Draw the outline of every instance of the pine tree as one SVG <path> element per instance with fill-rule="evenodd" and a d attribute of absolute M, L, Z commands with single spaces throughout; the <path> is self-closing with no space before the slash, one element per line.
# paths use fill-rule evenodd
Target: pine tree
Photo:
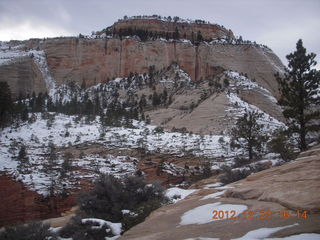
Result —
<path fill-rule="evenodd" d="M 296 51 L 286 56 L 289 62 L 283 77 L 281 77 L 277 72 L 276 77 L 279 84 L 279 88 L 281 96 L 279 103 L 283 108 L 283 114 L 288 121 L 289 127 L 292 133 L 297 133 L 299 136 L 299 149 L 302 151 L 307 149 L 307 143 L 306 138 L 309 132 L 319 131 L 320 127 L 319 123 L 320 113 L 319 107 L 320 101 L 319 91 L 320 83 L 320 71 L 311 68 L 316 65 L 316 61 L 314 60 L 316 56 L 314 53 L 306 54 L 306 50 L 303 46 L 301 38 L 296 45 Z"/>
<path fill-rule="evenodd" d="M 12 101 L 11 96 L 11 92 L 8 84 L 6 83 L 8 82 L 0 82 L 0 127 L 2 127 L 9 123 L 11 119 L 12 115 L 13 102 Z"/>
<path fill-rule="evenodd" d="M 243 116 L 237 120 L 236 125 L 232 130 L 231 134 L 232 138 L 231 142 L 236 142 L 235 147 L 244 149 L 248 154 L 249 161 L 251 160 L 262 152 L 263 146 L 267 141 L 267 137 L 263 132 L 263 125 L 258 123 L 258 119 L 261 118 L 261 114 L 255 111 L 248 111 L 246 110 Z"/>

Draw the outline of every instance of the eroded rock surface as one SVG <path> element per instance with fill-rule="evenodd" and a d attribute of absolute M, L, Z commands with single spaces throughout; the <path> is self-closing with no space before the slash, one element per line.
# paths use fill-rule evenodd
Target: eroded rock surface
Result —
<path fill-rule="evenodd" d="M 249 232 L 261 228 L 265 228 L 286 227 L 273 232 L 269 237 L 281 237 L 306 233 L 320 233 L 320 215 L 319 211 L 320 205 L 319 179 L 320 173 L 320 146 L 316 146 L 315 148 L 300 155 L 297 160 L 283 165 L 254 174 L 245 179 L 229 185 L 226 192 L 217 198 L 209 198 L 204 200 L 203 197 L 215 192 L 222 191 L 222 188 L 210 187 L 210 183 L 214 183 L 217 180 L 214 178 L 203 181 L 196 186 L 200 189 L 175 205 L 169 205 L 161 208 L 152 213 L 144 222 L 134 227 L 125 233 L 120 239 L 146 239 L 150 240 L 161 239 L 176 240 L 200 237 L 206 237 L 224 239 L 230 239 L 242 237 Z M 254 211 L 253 218 L 249 218 L 242 215 L 236 219 L 225 219 L 217 221 L 210 221 L 205 224 L 196 224 L 180 225 L 181 217 L 187 212 L 200 206 L 219 202 L 225 204 L 245 205 L 249 209 L 246 211 Z M 303 218 L 297 214 L 297 210 L 301 212 L 307 210 L 307 218 Z M 264 219 L 261 211 L 270 211 L 271 217 Z M 280 214 L 287 210 L 291 217 L 287 218 Z"/>

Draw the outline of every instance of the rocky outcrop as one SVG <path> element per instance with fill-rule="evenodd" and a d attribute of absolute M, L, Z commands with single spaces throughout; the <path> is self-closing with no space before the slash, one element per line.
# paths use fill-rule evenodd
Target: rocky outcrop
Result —
<path fill-rule="evenodd" d="M 160 208 L 151 214 L 145 221 L 126 232 L 118 239 L 161 240 L 159 239 L 178 240 L 201 237 L 205 238 L 232 239 L 245 237 L 240 239 L 260 239 L 268 237 L 282 237 L 294 235 L 298 235 L 297 239 L 306 239 L 300 234 L 313 233 L 320 233 L 319 225 L 320 221 L 320 195 L 319 191 L 320 185 L 320 145 L 300 155 L 295 161 L 251 175 L 246 179 L 233 183 L 225 187 L 226 192 L 215 198 L 203 198 L 208 195 L 223 190 L 213 186 L 217 178 L 207 179 L 197 184 L 198 190 L 180 202 Z M 251 218 L 246 214 L 241 214 L 235 219 L 223 219 L 215 221 L 211 219 L 213 208 L 217 205 L 224 205 L 223 212 L 236 210 L 236 205 L 247 206 L 247 211 L 253 213 Z M 197 218 L 205 221 L 200 223 L 181 224 L 182 216 L 190 210 L 194 211 L 191 222 L 197 222 Z M 195 208 L 211 204 L 206 211 L 200 211 L 196 214 Z M 302 211 L 307 211 L 305 217 L 301 217 Z M 263 215 L 266 211 L 270 214 L 267 218 Z M 320 236 L 313 235 L 314 239 Z M 285 212 L 289 214 L 285 216 Z"/>
<path fill-rule="evenodd" d="M 9 176 L 4 175 L 0 175 L 0 197 L 1 201 L 0 208 L 0 227 L 4 226 L 13 225 L 19 223 L 27 222 L 33 220 L 45 219 L 47 218 L 60 216 L 60 213 L 70 209 L 75 203 L 75 196 L 64 198 L 57 197 L 51 198 L 46 198 L 39 194 L 26 188 L 23 183 L 15 181 Z"/>
<path fill-rule="evenodd" d="M 203 39 L 233 39 L 235 38 L 232 31 L 227 29 L 222 26 L 215 24 L 190 22 L 184 21 L 172 21 L 157 19 L 131 18 L 129 19 L 124 19 L 120 20 L 110 27 L 103 31 L 99 34 L 106 32 L 108 34 L 119 34 L 124 31 L 129 29 L 132 30 L 143 30 L 159 34 L 163 33 L 164 39 L 166 35 L 171 34 L 178 33 L 181 38 L 187 39 L 193 41 L 197 40 L 200 33 Z"/>
<path fill-rule="evenodd" d="M 320 201 L 320 146 L 317 147 L 306 152 L 301 155 L 294 161 L 277 168 L 272 168 L 249 176 L 245 179 L 239 182 L 239 187 L 228 190 L 227 196 L 243 199 L 255 199 L 262 201 L 276 202 L 292 210 L 299 210 L 303 209 L 311 212 L 315 212 L 319 213 Z"/>
<path fill-rule="evenodd" d="M 74 81 L 79 83 L 86 82 L 88 87 L 97 83 L 104 82 L 116 77 L 126 77 L 131 73 L 143 73 L 148 72 L 149 67 L 154 65 L 157 70 L 168 67 L 171 63 L 176 62 L 185 71 L 190 75 L 193 80 L 198 81 L 221 72 L 221 69 L 232 70 L 240 72 L 247 73 L 250 78 L 254 79 L 262 86 L 268 89 L 273 93 L 277 93 L 277 85 L 274 77 L 274 73 L 281 70 L 283 66 L 280 60 L 271 51 L 261 47 L 253 45 L 210 44 L 202 43 L 198 46 L 193 45 L 185 42 L 169 42 L 157 40 L 153 41 L 143 42 L 132 39 L 89 39 L 67 38 L 61 38 L 57 39 L 50 39 L 39 43 L 39 47 L 45 51 L 49 67 L 58 84 L 68 81 Z"/>
<path fill-rule="evenodd" d="M 241 45 L 216 43 L 210 44 L 203 42 L 198 45 L 194 45 L 189 42 L 180 41 L 174 42 L 159 40 L 143 42 L 130 38 L 123 39 L 115 38 L 101 38 L 97 39 L 75 38 L 55 38 L 44 40 L 32 40 L 24 42 L 26 48 L 33 49 L 44 50 L 50 71 L 58 85 L 65 82 L 72 81 L 76 82 L 80 84 L 84 81 L 88 87 L 98 83 L 105 82 L 116 77 L 126 77 L 131 73 L 147 73 L 150 66 L 155 66 L 155 70 L 160 70 L 175 62 L 186 72 L 191 76 L 192 80 L 197 81 L 220 73 L 224 70 L 231 70 L 246 73 L 251 79 L 255 79 L 260 85 L 266 88 L 276 95 L 278 88 L 274 77 L 274 73 L 283 69 L 283 65 L 279 59 L 272 51 L 258 45 Z M 29 58 L 22 66 L 20 62 L 4 66 L 0 66 L 0 77 L 9 83 L 15 93 L 21 90 L 32 91 L 42 91 L 45 85 L 39 81 L 40 77 L 38 73 L 33 67 L 32 61 Z M 19 80 L 22 84 L 16 84 Z M 28 88 L 24 88 L 20 86 L 28 86 Z"/>
<path fill-rule="evenodd" d="M 32 58 L 28 57 L 23 57 L 16 61 L 11 64 L 4 65 L 0 65 L 0 81 L 6 81 L 9 85 L 13 95 L 15 96 L 19 96 L 19 94 L 23 94 L 25 97 L 27 94 L 31 95 L 33 91 L 36 93 L 42 92 L 46 92 L 46 85 L 41 73 L 37 66 L 34 62 Z"/>

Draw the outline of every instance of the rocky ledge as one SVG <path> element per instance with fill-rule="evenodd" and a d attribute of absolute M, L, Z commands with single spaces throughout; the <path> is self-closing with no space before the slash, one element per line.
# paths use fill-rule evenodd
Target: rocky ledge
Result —
<path fill-rule="evenodd" d="M 120 239 L 135 239 L 144 240 L 166 239 L 171 240 L 208 238 L 221 239 L 260 239 L 268 237 L 285 237 L 294 235 L 299 239 L 320 239 L 320 211 L 320 145 L 299 155 L 295 161 L 251 175 L 245 179 L 222 187 L 217 187 L 215 178 L 205 180 L 197 185 L 198 190 L 185 199 L 174 204 L 163 207 L 152 213 L 145 221 L 126 232 Z"/>

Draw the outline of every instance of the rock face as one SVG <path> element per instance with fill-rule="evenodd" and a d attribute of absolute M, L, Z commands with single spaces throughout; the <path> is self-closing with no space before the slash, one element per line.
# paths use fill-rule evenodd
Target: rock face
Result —
<path fill-rule="evenodd" d="M 232 70 L 240 72 L 247 73 L 250 78 L 255 79 L 262 86 L 268 89 L 273 93 L 277 93 L 277 85 L 273 75 L 277 71 L 281 70 L 282 65 L 279 59 L 270 51 L 260 47 L 252 45 L 236 45 L 208 44 L 202 43 L 198 46 L 192 45 L 191 43 L 177 42 L 154 41 L 142 42 L 132 39 L 90 39 L 63 38 L 59 39 L 50 39 L 43 42 L 40 46 L 46 53 L 48 64 L 51 71 L 58 84 L 71 80 L 81 84 L 83 80 L 89 86 L 117 77 L 126 77 L 131 73 L 143 73 L 148 72 L 149 67 L 154 65 L 157 70 L 168 67 L 171 63 L 176 62 L 186 72 L 191 76 L 192 80 L 198 81 L 221 72 L 221 69 Z"/>
<path fill-rule="evenodd" d="M 177 240 L 200 237 L 205 238 L 233 239 L 243 237 L 243 239 L 254 239 L 270 237 L 282 237 L 307 233 L 320 233 L 319 225 L 320 223 L 320 194 L 319 190 L 320 186 L 320 146 L 318 145 L 313 149 L 300 155 L 297 160 L 283 165 L 254 174 L 243 180 L 231 184 L 226 187 L 227 191 L 216 198 L 203 198 L 209 194 L 223 190 L 212 186 L 216 179 L 207 179 L 197 185 L 199 190 L 178 203 L 160 208 L 154 212 L 142 223 L 134 227 L 125 233 L 120 239 L 141 240 L 145 239 L 152 240 L 160 239 Z M 224 219 L 216 221 L 211 220 L 213 207 L 193 215 L 192 221 L 195 219 L 204 219 L 206 223 L 196 223 L 185 225 L 181 225 L 182 216 L 189 211 L 208 204 L 213 204 L 218 202 L 226 207 L 221 209 L 224 211 L 231 211 L 236 209 L 236 205 L 242 205 L 247 206 L 247 211 L 253 211 L 252 219 L 245 215 L 240 215 L 235 219 Z M 306 219 L 300 216 L 296 210 L 301 212 L 307 211 Z M 263 211 L 268 211 L 272 214 L 267 218 L 264 218 Z M 284 210 L 289 213 L 291 217 L 283 217 Z M 260 230 L 254 231 L 263 227 L 265 231 L 263 237 Z M 296 239 L 305 239 L 302 235 Z M 208 221 L 202 217 L 207 215 Z M 271 228 L 275 229 L 266 234 Z M 247 234 L 251 231 L 251 235 Z M 313 239 L 317 239 L 315 235 Z"/>
<path fill-rule="evenodd" d="M 37 93 L 46 91 L 46 85 L 43 79 L 42 75 L 37 66 L 34 62 L 31 57 L 22 57 L 18 61 L 11 64 L 5 65 L 0 65 L 0 81 L 7 81 L 14 96 L 19 96 L 20 93 L 24 95 L 30 94 L 31 95 L 33 91 Z"/>
<path fill-rule="evenodd" d="M 180 21 L 169 21 L 157 19 L 148 19 L 138 18 L 136 19 L 126 19 L 120 20 L 110 27 L 106 29 L 106 33 L 109 34 L 115 33 L 118 34 L 122 31 L 130 29 L 143 30 L 155 33 L 163 33 L 165 38 L 166 33 L 171 34 L 179 32 L 179 36 L 192 41 L 197 39 L 199 32 L 204 39 L 233 39 L 235 38 L 231 30 L 228 30 L 225 28 L 216 24 L 198 23 L 192 23 Z"/>
<path fill-rule="evenodd" d="M 3 175 L 0 178 L 0 197 L 1 201 L 0 208 L 0 227 L 25 222 L 32 220 L 36 220 L 60 216 L 60 213 L 70 209 L 74 205 L 75 201 L 75 196 L 64 198 L 45 198 L 33 191 L 29 190 L 25 187 L 23 183 L 14 181 L 11 177 Z"/>
<path fill-rule="evenodd" d="M 274 73 L 283 71 L 283 65 L 277 56 L 270 50 L 259 45 L 251 44 L 210 43 L 204 42 L 194 44 L 186 40 L 171 41 L 161 40 L 140 41 L 133 38 L 100 38 L 94 39 L 67 37 L 42 40 L 34 39 L 22 42 L 12 42 L 13 45 L 24 45 L 24 49 L 44 50 L 49 70 L 58 85 L 66 82 L 73 81 L 80 84 L 85 81 L 87 87 L 118 77 L 127 77 L 131 73 L 147 73 L 150 66 L 154 66 L 157 71 L 169 66 L 175 62 L 196 81 L 217 75 L 224 70 L 231 70 L 244 73 L 277 96 L 278 87 L 274 77 Z M 11 64 L 5 65 L 0 65 L 0 80 L 8 81 L 14 93 L 38 91 L 43 91 L 46 85 L 41 82 L 41 73 L 35 67 L 31 59 L 19 59 Z M 152 31 L 171 31 L 177 27 L 183 33 L 185 39 L 189 39 L 192 32 L 201 31 L 205 37 L 218 38 L 229 35 L 233 38 L 233 33 L 218 25 L 187 23 L 177 23 L 148 19 L 139 19 L 141 20 L 121 21 L 112 26 L 116 29 L 135 26 Z"/>

